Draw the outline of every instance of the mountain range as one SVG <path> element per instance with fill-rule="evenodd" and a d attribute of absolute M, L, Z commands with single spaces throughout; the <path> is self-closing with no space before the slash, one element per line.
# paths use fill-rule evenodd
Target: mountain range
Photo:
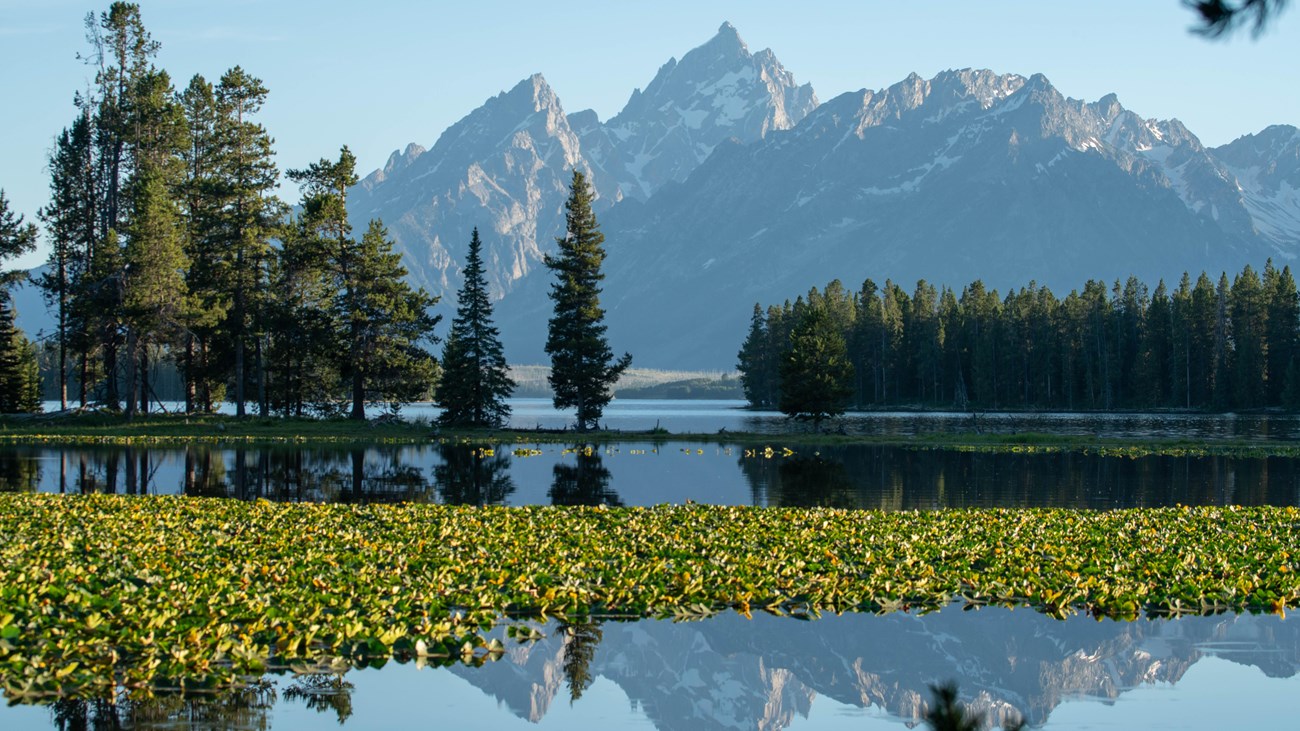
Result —
<path fill-rule="evenodd" d="M 1043 76 L 949 69 L 927 80 L 914 74 L 885 89 L 846 92 L 823 103 L 767 50 L 752 53 L 731 24 L 725 22 L 708 42 L 667 63 L 607 122 L 590 109 L 569 113 L 540 73 L 491 98 L 443 132 L 430 148 L 408 143 L 351 190 L 348 204 L 355 227 L 380 217 L 396 241 L 412 282 L 442 296 L 441 311 L 451 313 L 472 228 L 481 231 L 487 275 L 509 361 L 542 364 L 551 279 L 542 262 L 564 230 L 564 205 L 573 169 L 584 172 L 596 192 L 595 209 L 606 237 L 604 297 L 611 345 L 642 367 L 703 370 L 732 369 L 754 303 L 777 304 L 837 278 L 853 290 L 865 279 L 893 280 L 909 291 L 918 278 L 957 290 L 978 278 L 1002 291 L 1036 282 L 1063 296 L 1090 278 L 1110 281 L 1136 275 L 1153 287 L 1160 278 L 1173 285 L 1184 271 L 1233 272 L 1245 264 L 1288 263 L 1300 252 L 1300 130 L 1279 124 L 1218 147 L 1207 147 L 1180 121 L 1148 119 L 1124 107 L 1113 93 L 1091 103 L 1066 97 Z M 20 324 L 31 333 L 49 325 L 33 292 L 19 308 Z"/>
<path fill-rule="evenodd" d="M 644 90 L 635 90 L 621 112 L 603 123 L 593 110 L 565 113 L 558 96 L 539 73 L 491 99 L 445 131 L 430 150 L 408 144 L 353 189 L 350 206 L 353 218 L 382 217 L 400 246 L 413 281 L 453 301 L 471 227 L 480 228 L 508 356 L 512 362 L 542 362 L 550 280 L 541 260 L 563 232 L 563 206 L 572 169 L 581 170 L 593 184 L 608 253 L 604 298 L 613 349 L 631 351 L 639 366 L 707 369 L 732 367 L 753 303 L 778 303 L 836 278 L 855 289 L 866 277 L 895 280 L 908 289 L 919 278 L 958 290 L 977 278 L 1003 290 L 1035 281 L 1063 295 L 1089 278 L 1177 279 L 1183 271 L 1230 271 L 1271 258 L 1285 264 L 1300 251 L 1300 131 L 1282 124 L 1210 149 L 1178 120 L 1147 119 L 1125 108 L 1113 94 L 1089 103 L 1064 96 L 1043 75 L 1024 76 L 969 69 L 945 71 L 928 80 L 914 74 L 886 89 L 847 92 L 821 104 L 810 85 L 800 85 L 769 49 L 752 54 L 733 26 L 725 22 L 711 40 L 662 66 Z"/>

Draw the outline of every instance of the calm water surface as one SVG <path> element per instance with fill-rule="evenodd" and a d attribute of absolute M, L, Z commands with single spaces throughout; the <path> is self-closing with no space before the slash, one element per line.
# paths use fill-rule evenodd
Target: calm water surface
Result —
<path fill-rule="evenodd" d="M 1067 507 L 1100 509 L 1176 505 L 1300 505 L 1300 460 L 1289 458 L 1172 457 L 1125 458 L 1078 454 L 1001 454 L 922 450 L 882 446 L 782 447 L 778 439 L 771 451 L 693 442 L 629 442 L 606 446 L 539 444 L 445 444 L 357 447 L 219 447 L 204 445 L 167 449 L 104 447 L 0 447 L 0 489 L 73 493 L 170 494 L 293 501 L 388 502 L 530 505 L 569 504 L 648 505 L 685 502 L 769 506 L 818 506 L 896 510 L 953 507 Z"/>
<path fill-rule="evenodd" d="M 1300 623 L 1271 616 L 1236 615 L 1113 623 L 1076 615 L 1061 622 L 1026 609 L 965 611 L 955 606 L 932 614 L 847 615 L 807 621 L 759 615 L 750 620 L 731 613 L 696 622 L 644 621 L 540 625 L 542 639 L 524 643 L 506 639 L 508 651 L 496 662 L 440 668 L 390 664 L 380 669 L 268 677 L 265 687 L 215 698 L 170 698 L 144 703 L 63 703 L 53 707 L 16 707 L 0 710 L 0 726 L 9 729 L 78 728 L 214 728 L 272 729 L 437 727 L 464 729 L 555 728 L 580 729 L 637 728 L 683 731 L 701 729 L 901 729 L 917 723 L 929 683 L 957 678 L 965 700 L 998 722 L 1024 715 L 1031 726 L 1050 729 L 1131 728 L 1216 729 L 1287 726 L 1300 685 Z"/>
<path fill-rule="evenodd" d="M 1300 414 L 1218 414 L 1136 413 L 1132 414 L 960 412 L 863 412 L 850 414 L 827 423 L 826 428 L 852 434 L 912 435 L 934 433 L 1009 433 L 1042 432 L 1082 436 L 1097 435 L 1124 438 L 1209 438 L 1300 439 Z M 746 402 L 737 400 L 676 400 L 620 399 L 610 402 L 600 423 L 609 430 L 644 431 L 659 427 L 675 433 L 715 433 L 721 430 L 777 434 L 809 428 L 774 411 L 753 411 L 746 409 Z M 546 398 L 518 398 L 509 400 L 512 407 L 510 426 L 517 429 L 558 429 L 573 426 L 574 412 L 556 410 Z M 402 419 L 433 421 L 442 411 L 429 403 L 404 405 L 398 414 Z M 45 411 L 56 411 L 58 402 L 45 402 Z M 373 406 L 367 413 L 378 417 L 384 410 Z M 169 402 L 167 408 L 175 412 L 181 405 Z M 226 403 L 221 410 L 233 414 L 233 407 Z"/>

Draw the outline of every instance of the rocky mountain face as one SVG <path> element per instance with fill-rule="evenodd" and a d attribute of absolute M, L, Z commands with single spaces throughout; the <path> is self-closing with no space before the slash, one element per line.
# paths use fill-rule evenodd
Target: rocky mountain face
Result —
<path fill-rule="evenodd" d="M 592 174 L 557 96 L 539 73 L 493 98 L 448 129 L 427 153 L 412 144 L 401 154 L 395 152 L 384 169 L 371 173 L 349 193 L 349 211 L 354 224 L 381 217 L 401 249 L 412 280 L 438 294 L 455 292 L 460 284 L 459 264 L 467 250 L 471 231 L 476 225 L 482 233 L 488 280 L 498 297 L 509 293 L 517 282 L 538 268 L 548 240 L 564 227 L 563 206 L 573 168 Z"/>
<path fill-rule="evenodd" d="M 978 278 L 1001 290 L 1035 281 L 1063 295 L 1089 278 L 1176 279 L 1184 271 L 1233 271 L 1271 256 L 1285 264 L 1300 251 L 1300 132 L 1280 125 L 1211 150 L 1180 122 L 1143 119 L 1110 95 L 1091 103 L 1068 98 L 1041 75 L 1025 77 L 982 70 L 945 71 L 928 80 L 914 74 L 886 89 L 847 93 L 819 105 L 811 87 L 797 83 L 770 51 L 750 52 L 731 24 L 724 24 L 710 41 L 667 64 L 607 123 L 590 110 L 567 115 L 540 74 L 495 97 L 447 130 L 428 152 L 410 145 L 354 189 L 350 206 L 355 221 L 382 216 L 404 252 L 413 280 L 450 301 L 460 283 L 459 266 L 473 225 L 480 228 L 507 355 L 513 363 L 543 362 L 548 280 L 540 261 L 562 231 L 567 184 L 574 168 L 586 173 L 597 191 L 597 211 L 607 238 L 605 304 L 613 349 L 631 351 L 640 366 L 705 369 L 731 368 L 754 302 L 775 303 L 837 278 L 853 289 L 868 277 L 911 285 L 919 278 L 957 289 Z"/>
<path fill-rule="evenodd" d="M 1247 135 L 1211 151 L 1214 157 L 1221 162 L 1230 180 L 1235 181 L 1241 199 L 1255 229 L 1281 252 L 1294 256 L 1300 237 L 1300 130 L 1288 125 L 1273 125 L 1257 134 Z"/>
<path fill-rule="evenodd" d="M 751 621 L 730 613 L 699 622 L 607 622 L 587 672 L 616 683 L 659 729 L 783 729 L 810 713 L 820 695 L 849 706 L 878 708 L 911 724 L 920 723 L 931 682 L 956 679 L 964 699 L 999 725 L 1021 715 L 1035 728 L 1047 722 L 1052 711 L 1066 699 L 1084 697 L 1112 702 L 1131 689 L 1154 683 L 1177 683 L 1188 669 L 1207 654 L 1260 669 L 1271 677 L 1292 677 L 1300 668 L 1291 652 L 1298 628 L 1277 617 L 1245 615 L 1101 623 L 1080 614 L 1061 621 L 1030 611 L 991 609 L 965 613 L 955 606 L 933 614 L 844 615 L 805 622 L 757 614 Z M 563 664 L 569 637 L 551 624 L 543 641 L 513 646 L 502 660 L 479 668 L 454 666 L 450 670 L 507 706 L 514 715 L 539 723 L 558 694 L 567 693 Z"/>
<path fill-rule="evenodd" d="M 680 62 L 670 58 L 643 92 L 636 89 L 622 111 L 605 125 L 595 124 L 594 111 L 582 113 L 580 138 L 584 148 L 606 175 L 614 178 L 620 196 L 646 200 L 667 182 L 683 182 L 712 152 L 719 143 L 733 138 L 745 144 L 765 138 L 770 132 L 792 128 L 817 107 L 817 99 L 811 85 L 800 86 L 769 49 L 752 55 L 734 27 L 724 22 L 712 40 L 686 54 Z"/>
<path fill-rule="evenodd" d="M 349 195 L 349 210 L 355 225 L 381 217 L 403 252 L 412 280 L 451 301 L 461 282 L 460 265 L 475 225 L 483 237 L 489 282 L 495 295 L 505 297 L 539 267 L 545 252 L 554 250 L 553 238 L 563 233 L 564 203 L 573 169 L 581 170 L 596 188 L 598 214 L 628 196 L 643 200 L 668 182 L 683 180 L 726 138 L 753 142 L 771 131 L 792 127 L 817 105 L 811 86 L 798 86 L 769 50 L 752 55 L 731 25 L 725 23 L 713 40 L 662 67 L 645 91 L 635 91 L 623 112 L 605 124 L 590 109 L 567 116 L 557 95 L 539 73 L 493 98 L 445 131 L 428 152 L 415 143 L 393 153 L 384 168 L 367 175 Z"/>

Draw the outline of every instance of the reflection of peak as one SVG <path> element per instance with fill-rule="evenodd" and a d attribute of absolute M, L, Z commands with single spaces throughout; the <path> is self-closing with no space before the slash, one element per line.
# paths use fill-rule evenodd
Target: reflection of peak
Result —
<path fill-rule="evenodd" d="M 590 663 L 590 674 L 611 680 L 664 731 L 680 729 L 782 729 L 811 711 L 819 695 L 856 707 L 876 706 L 911 723 L 919 722 L 930 682 L 957 679 L 964 701 L 999 723 L 1023 714 L 1031 725 L 1041 725 L 1064 699 L 1082 697 L 1113 700 L 1133 688 L 1152 683 L 1177 683 L 1208 644 L 1220 658 L 1261 667 L 1271 676 L 1295 676 L 1298 663 L 1277 650 L 1296 644 L 1300 625 L 1274 617 L 1245 615 L 1102 623 L 1079 615 L 1060 621 L 1032 612 L 988 608 L 972 613 L 952 607 L 933 614 L 847 615 L 806 622 L 760 615 L 750 621 L 730 613 L 693 623 L 648 620 L 603 623 L 600 644 Z M 562 686 L 566 635 L 553 623 L 544 629 L 548 638 L 524 649 L 512 649 L 500 662 L 480 668 L 455 668 L 454 672 L 503 702 L 517 715 L 537 721 Z"/>

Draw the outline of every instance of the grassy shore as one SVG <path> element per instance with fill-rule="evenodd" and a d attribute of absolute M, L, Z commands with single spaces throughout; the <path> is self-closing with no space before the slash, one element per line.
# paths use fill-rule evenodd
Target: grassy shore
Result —
<path fill-rule="evenodd" d="M 474 430 L 441 428 L 428 422 L 327 420 L 280 418 L 240 418 L 222 415 L 152 415 L 128 420 L 116 415 L 90 413 L 0 418 L 0 444 L 97 444 L 178 446 L 186 444 L 425 444 L 458 441 L 488 444 L 586 443 L 603 444 L 636 441 L 685 441 L 773 448 L 857 445 L 871 445 L 978 452 L 1040 453 L 1073 452 L 1132 457 L 1159 455 L 1176 456 L 1300 457 L 1300 444 L 1279 440 L 1220 439 L 1210 440 L 1168 439 L 1132 439 L 1041 433 L 996 434 L 967 432 L 943 432 L 915 436 L 818 433 L 806 430 L 780 434 L 758 434 L 723 430 L 715 433 L 673 433 L 660 429 L 645 431 L 597 431 L 580 434 L 571 430 Z"/>
<path fill-rule="evenodd" d="M 819 611 L 887 611 L 945 606 L 949 601 L 1031 607 L 1055 615 L 1079 611 L 1119 618 L 1239 610 L 1280 612 L 1300 604 L 1300 511 L 1294 508 L 1181 508 L 1097 512 L 1070 510 L 966 510 L 902 512 L 695 506 L 640 508 L 473 508 L 432 505 L 364 506 L 147 498 L 0 494 L 0 680 L 13 700 L 105 690 L 118 683 L 145 688 L 223 686 L 271 667 L 341 656 L 356 662 L 422 657 L 434 661 L 472 660 L 502 649 L 483 640 L 485 630 L 502 617 L 589 616 L 704 616 L 719 611 L 814 615 Z"/>

